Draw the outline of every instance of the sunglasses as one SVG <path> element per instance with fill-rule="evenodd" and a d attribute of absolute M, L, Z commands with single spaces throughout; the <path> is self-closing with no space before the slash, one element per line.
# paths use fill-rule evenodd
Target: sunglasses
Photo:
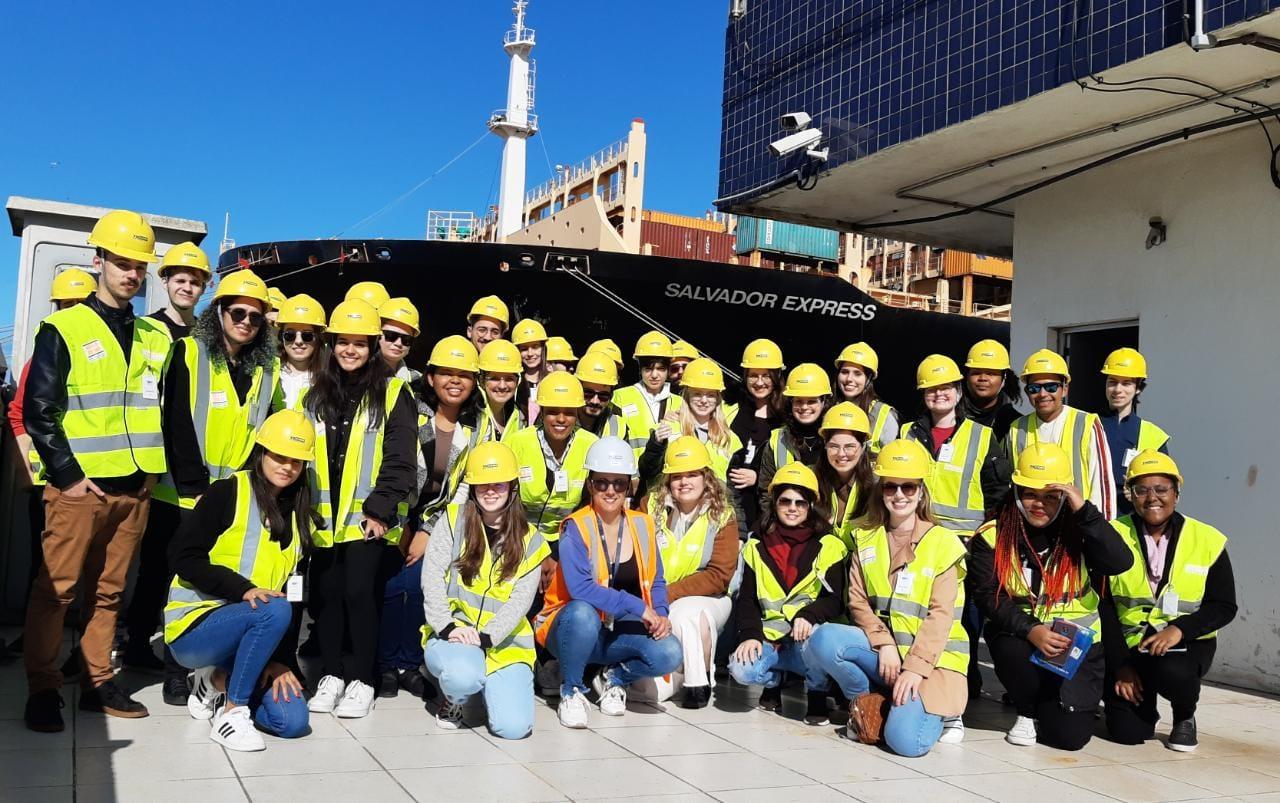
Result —
<path fill-rule="evenodd" d="M 614 391 L 608 390 L 594 390 L 584 389 L 584 398 L 596 398 L 607 401 L 612 397 Z"/>
<path fill-rule="evenodd" d="M 630 489 L 630 478 L 624 478 L 609 479 L 605 478 L 592 478 L 590 482 L 592 489 L 597 492 L 604 493 L 611 488 L 616 492 L 623 493 Z"/>
<path fill-rule="evenodd" d="M 1044 392 L 1052 394 L 1056 394 L 1063 386 L 1061 382 L 1045 382 L 1043 383 L 1028 383 L 1026 386 L 1026 391 L 1028 395 L 1035 395 Z"/>
<path fill-rule="evenodd" d="M 894 496 L 900 491 L 907 497 L 913 497 L 920 491 L 920 483 L 898 483 L 886 482 L 882 484 L 883 495 L 891 497 Z"/>
<path fill-rule="evenodd" d="M 804 509 L 810 507 L 810 502 L 802 498 L 790 497 L 779 497 L 776 501 L 776 505 L 780 508 L 791 508 L 791 507 Z"/>
<path fill-rule="evenodd" d="M 408 346 L 412 336 L 407 333 L 394 330 L 384 330 L 382 332 L 382 339 L 393 344 L 403 341 Z"/>
<path fill-rule="evenodd" d="M 294 330 L 286 330 L 281 335 L 282 341 L 286 343 L 300 342 L 308 345 L 314 341 L 316 336 L 314 332 L 310 331 Z"/>
<path fill-rule="evenodd" d="M 264 323 L 265 317 L 263 313 L 255 310 L 249 310 L 238 307 L 224 309 L 224 312 L 229 315 L 233 323 L 239 324 L 243 322 L 247 319 L 250 326 L 259 327 Z"/>

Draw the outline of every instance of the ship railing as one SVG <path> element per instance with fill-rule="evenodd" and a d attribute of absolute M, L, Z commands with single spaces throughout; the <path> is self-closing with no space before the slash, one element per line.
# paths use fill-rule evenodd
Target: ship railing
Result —
<path fill-rule="evenodd" d="M 624 138 L 608 145 L 578 163 L 564 168 L 556 175 L 526 193 L 525 203 L 529 205 L 538 203 L 556 194 L 567 185 L 575 184 L 599 170 L 606 169 L 623 160 L 627 153 L 627 139 Z"/>

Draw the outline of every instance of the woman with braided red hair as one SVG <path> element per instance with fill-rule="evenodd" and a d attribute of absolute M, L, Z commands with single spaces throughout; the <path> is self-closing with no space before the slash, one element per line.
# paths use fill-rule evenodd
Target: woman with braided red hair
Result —
<path fill-rule="evenodd" d="M 1040 742 L 1064 750 L 1079 750 L 1090 740 L 1104 681 L 1105 663 L 1101 627 L 1118 627 L 1113 606 L 1102 606 L 1106 576 L 1126 571 L 1134 559 L 1100 511 L 1073 484 L 1070 457 L 1058 445 L 1043 443 L 1026 448 L 1018 458 L 1013 478 L 1014 490 L 997 510 L 996 520 L 984 524 L 971 539 L 967 580 L 987 623 L 985 636 L 997 675 L 1017 710 L 1017 719 L 1005 738 L 1011 744 L 1027 746 Z M 1048 662 L 1061 664 L 1074 648 L 1072 639 L 1055 630 L 1058 619 L 1094 632 L 1093 642 L 1069 678 L 1031 662 L 1035 653 Z"/>

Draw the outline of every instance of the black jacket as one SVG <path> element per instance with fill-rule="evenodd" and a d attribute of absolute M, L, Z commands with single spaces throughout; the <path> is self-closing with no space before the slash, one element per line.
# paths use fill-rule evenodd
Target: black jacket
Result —
<path fill-rule="evenodd" d="M 390 527 L 400 523 L 396 508 L 399 503 L 410 498 L 417 480 L 416 446 L 418 433 L 416 404 L 409 391 L 400 393 L 392 408 L 386 411 L 382 461 L 373 490 L 364 501 L 362 513 Z M 344 465 L 350 440 L 351 423 L 366 392 L 364 385 L 344 384 L 345 399 L 342 420 L 335 422 L 325 422 L 329 465 L 331 502 L 336 515 Z"/>
<path fill-rule="evenodd" d="M 816 600 L 797 613 L 795 618 L 803 618 L 816 626 L 840 617 L 843 613 L 846 603 L 845 587 L 849 564 L 846 560 L 836 563 L 825 573 L 823 585 Z M 763 612 L 757 595 L 756 576 L 751 567 L 744 564 L 742 581 L 733 605 L 733 617 L 736 623 L 739 643 L 751 639 L 765 641 L 763 626 Z M 816 534 L 803 544 L 803 550 L 797 564 L 801 578 L 808 574 L 821 549 L 821 537 Z M 758 549 L 762 560 L 777 579 L 783 575 L 762 542 Z"/>
<path fill-rule="evenodd" d="M 1000 442 L 989 428 L 987 434 L 989 440 L 986 458 L 980 469 L 979 477 L 984 499 L 984 512 L 987 518 L 999 507 L 1010 490 L 1010 482 L 1012 474 L 1012 466 Z M 910 427 L 911 437 L 918 442 L 936 459 L 940 450 L 934 450 L 931 432 L 932 428 L 932 420 L 926 410 Z M 966 418 L 959 406 L 956 411 L 956 431 Z M 955 435 L 954 431 L 943 444 L 949 442 Z M 904 429 L 901 437 L 906 437 Z"/>
<path fill-rule="evenodd" d="M 998 442 L 1004 442 L 1012 423 L 1022 416 L 1013 403 L 1009 401 L 1002 395 L 994 406 L 985 409 L 976 406 L 966 392 L 962 397 L 958 412 L 962 411 L 965 417 L 992 429 Z"/>

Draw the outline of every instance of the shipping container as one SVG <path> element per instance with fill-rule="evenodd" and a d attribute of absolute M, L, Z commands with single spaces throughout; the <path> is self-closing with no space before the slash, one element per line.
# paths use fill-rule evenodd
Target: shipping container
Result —
<path fill-rule="evenodd" d="M 726 221 L 720 220 L 714 220 L 653 210 L 643 210 L 641 219 L 645 222 L 663 223 L 681 227 L 721 233 L 729 231 Z"/>
<path fill-rule="evenodd" d="M 792 223 L 743 216 L 738 219 L 735 251 L 740 254 L 756 250 L 809 257 L 829 261 L 837 261 L 839 252 L 840 235 L 837 231 Z"/>
<path fill-rule="evenodd" d="M 968 274 L 1013 280 L 1013 262 L 1005 258 L 986 256 L 948 249 L 944 252 L 943 265 L 943 275 L 948 278 L 962 277 Z"/>
<path fill-rule="evenodd" d="M 721 231 L 710 231 L 643 219 L 641 227 L 642 253 L 649 253 L 656 256 L 729 263 L 734 256 L 734 235 Z"/>

